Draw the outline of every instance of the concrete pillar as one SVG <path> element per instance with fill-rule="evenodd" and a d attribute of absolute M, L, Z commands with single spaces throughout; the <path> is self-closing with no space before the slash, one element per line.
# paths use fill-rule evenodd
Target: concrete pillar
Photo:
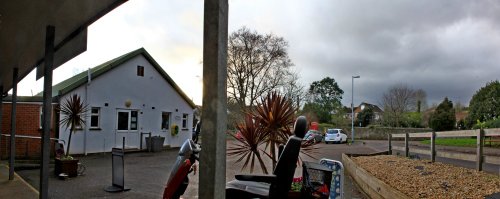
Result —
<path fill-rule="evenodd" d="M 228 27 L 228 0 L 205 0 L 204 5 L 204 24 L 203 65 L 203 85 L 202 124 L 201 131 L 203 139 L 203 147 L 200 155 L 199 198 L 210 199 L 214 199 L 225 198 L 226 147 L 227 109 L 227 90 L 226 86 L 227 72 L 227 49 Z"/>
<path fill-rule="evenodd" d="M 48 180 L 49 176 L 50 146 L 51 115 L 52 111 L 52 73 L 54 53 L 54 48 L 55 26 L 47 26 L 46 29 L 45 54 L 44 63 L 44 79 L 43 102 L 43 124 L 42 128 L 43 130 L 41 142 L 42 148 L 42 158 L 40 174 L 40 191 L 39 198 L 44 199 L 48 198 Z"/>
<path fill-rule="evenodd" d="M 13 88 L 11 107 L 11 129 L 9 149 L 10 153 L 9 162 L 9 180 L 13 180 L 14 178 L 14 164 L 16 151 L 15 148 L 16 123 L 16 115 L 17 93 L 18 73 L 18 68 L 13 68 L 12 84 Z"/>

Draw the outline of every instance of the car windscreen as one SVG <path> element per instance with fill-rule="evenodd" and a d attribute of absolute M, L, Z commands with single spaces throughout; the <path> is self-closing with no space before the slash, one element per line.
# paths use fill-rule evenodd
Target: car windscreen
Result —
<path fill-rule="evenodd" d="M 327 132 L 327 134 L 337 134 L 338 132 L 338 130 L 334 129 L 328 129 Z"/>

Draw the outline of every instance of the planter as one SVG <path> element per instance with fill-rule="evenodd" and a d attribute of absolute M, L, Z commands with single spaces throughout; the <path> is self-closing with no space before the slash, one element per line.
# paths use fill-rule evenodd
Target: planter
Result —
<path fill-rule="evenodd" d="M 57 176 L 59 176 L 59 174 L 64 173 L 68 175 L 68 177 L 77 177 L 78 173 L 77 172 L 79 159 L 67 160 L 62 160 L 58 158 L 56 158 L 55 161 L 55 165 L 54 174 Z"/>
<path fill-rule="evenodd" d="M 291 199 L 300 199 L 301 197 L 301 192 L 297 192 L 289 191 L 288 194 L 288 198 Z"/>
<path fill-rule="evenodd" d="M 388 154 L 388 152 L 379 152 L 381 153 L 365 154 L 342 154 L 342 161 L 346 170 L 346 174 L 349 174 L 352 178 L 359 186 L 363 191 L 365 193 L 371 198 L 379 199 L 388 198 L 393 198 L 406 199 L 411 198 L 406 195 L 385 183 L 374 176 L 362 168 L 357 165 L 350 157 L 363 156 L 370 156 Z"/>

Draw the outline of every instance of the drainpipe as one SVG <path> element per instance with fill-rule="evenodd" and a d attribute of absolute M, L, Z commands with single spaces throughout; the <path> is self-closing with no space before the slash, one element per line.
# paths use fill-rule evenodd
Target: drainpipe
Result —
<path fill-rule="evenodd" d="M 92 114 L 88 114 L 86 118 L 87 124 L 84 129 L 84 154 L 86 157 L 87 153 L 87 135 L 89 130 L 90 120 L 91 115 Z M 89 103 L 88 91 L 88 87 L 90 84 L 91 80 L 91 76 L 90 67 L 88 70 L 88 81 L 86 85 L 85 86 L 85 102 L 87 105 L 91 103 Z M 89 112 L 91 113 L 91 108 L 90 108 Z"/>

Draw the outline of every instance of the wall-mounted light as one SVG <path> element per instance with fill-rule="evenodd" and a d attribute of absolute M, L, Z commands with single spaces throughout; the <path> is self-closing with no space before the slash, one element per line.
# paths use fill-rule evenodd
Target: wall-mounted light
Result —
<path fill-rule="evenodd" d="M 132 103 L 130 99 L 128 99 L 125 101 L 125 105 L 127 108 L 131 106 Z"/>

